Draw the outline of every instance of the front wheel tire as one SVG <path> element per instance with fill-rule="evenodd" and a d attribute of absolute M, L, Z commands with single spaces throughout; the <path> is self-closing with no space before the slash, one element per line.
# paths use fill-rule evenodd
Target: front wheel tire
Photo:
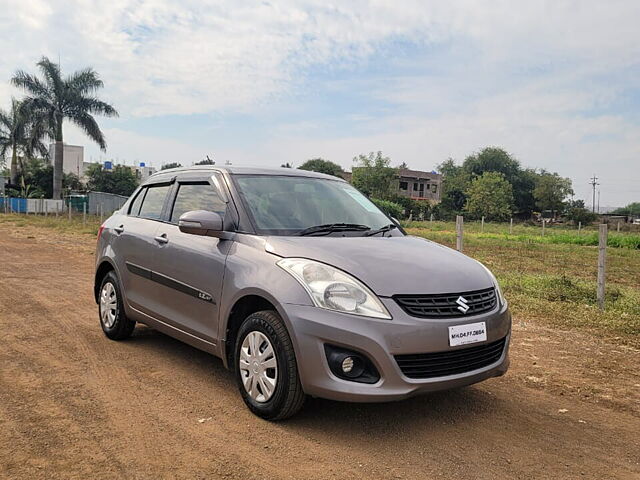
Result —
<path fill-rule="evenodd" d="M 299 411 L 304 402 L 305 396 L 299 379 L 295 355 L 290 337 L 280 316 L 275 311 L 261 311 L 249 315 L 240 327 L 236 340 L 234 361 L 236 380 L 243 399 L 250 410 L 255 414 L 267 420 L 280 420 L 290 417 Z"/>

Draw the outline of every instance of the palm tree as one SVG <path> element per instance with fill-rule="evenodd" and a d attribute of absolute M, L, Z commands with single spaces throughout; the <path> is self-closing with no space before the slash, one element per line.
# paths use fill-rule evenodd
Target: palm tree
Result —
<path fill-rule="evenodd" d="M 42 79 L 22 71 L 17 71 L 12 79 L 12 83 L 26 91 L 28 95 L 23 101 L 35 114 L 45 119 L 55 143 L 54 154 L 53 199 L 61 199 L 63 166 L 63 120 L 67 119 L 78 126 L 105 152 L 106 144 L 104 136 L 93 115 L 98 114 L 115 118 L 118 114 L 114 107 L 98 99 L 95 92 L 104 86 L 97 73 L 91 68 L 82 69 L 65 78 L 62 78 L 59 66 L 44 56 L 37 64 L 42 74 Z"/>
<path fill-rule="evenodd" d="M 18 165 L 20 157 L 25 158 L 31 158 L 34 154 L 47 155 L 47 150 L 42 140 L 47 134 L 47 127 L 45 122 L 37 116 L 32 114 L 24 103 L 12 98 L 10 111 L 0 110 L 0 158 L 4 159 L 8 151 L 11 150 L 10 183 L 15 186 L 18 182 Z"/>

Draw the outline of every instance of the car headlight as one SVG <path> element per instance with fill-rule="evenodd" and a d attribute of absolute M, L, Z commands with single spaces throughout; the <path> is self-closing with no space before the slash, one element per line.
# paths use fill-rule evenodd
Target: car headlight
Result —
<path fill-rule="evenodd" d="M 495 276 L 485 265 L 480 262 L 478 262 L 485 270 L 488 273 L 492 280 L 495 286 L 500 304 L 501 306 L 506 305 L 506 300 L 503 294 L 500 286 Z"/>
<path fill-rule="evenodd" d="M 285 258 L 278 261 L 276 264 L 292 275 L 308 292 L 315 306 L 331 310 L 353 314 L 383 319 L 391 319 L 389 313 L 374 293 L 370 291 L 367 287 L 355 278 L 340 270 L 326 264 L 303 258 Z"/>

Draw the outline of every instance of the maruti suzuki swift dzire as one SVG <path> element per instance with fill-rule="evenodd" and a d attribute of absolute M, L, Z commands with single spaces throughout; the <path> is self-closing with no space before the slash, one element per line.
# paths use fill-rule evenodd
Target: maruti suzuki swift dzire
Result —
<path fill-rule="evenodd" d="M 144 182 L 124 205 L 103 223 L 98 236 L 94 290 L 102 329 L 109 339 L 120 340 L 130 337 L 137 321 L 217 356 L 235 376 L 243 400 L 251 411 L 265 419 L 276 420 L 291 416 L 301 408 L 306 395 L 344 401 L 373 402 L 397 400 L 427 392 L 472 384 L 507 372 L 511 315 L 494 275 L 481 263 L 437 243 L 407 235 L 397 221 L 385 215 L 363 194 L 340 178 L 301 170 L 200 166 L 160 171 Z"/>

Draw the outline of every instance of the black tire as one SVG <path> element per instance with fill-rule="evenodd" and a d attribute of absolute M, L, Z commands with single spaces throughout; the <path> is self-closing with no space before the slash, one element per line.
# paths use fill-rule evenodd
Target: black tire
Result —
<path fill-rule="evenodd" d="M 104 277 L 100 285 L 98 301 L 98 310 L 100 322 L 103 331 L 107 337 L 113 340 L 122 340 L 128 338 L 132 333 L 135 327 L 136 322 L 128 319 L 125 314 L 123 306 L 123 298 L 121 292 L 120 285 L 117 276 L 114 271 L 110 271 Z M 110 284 L 115 294 L 116 305 L 115 312 L 115 320 L 112 325 L 108 325 L 105 320 L 103 320 L 101 299 L 105 288 L 110 288 L 106 284 Z"/>
<path fill-rule="evenodd" d="M 238 387 L 245 403 L 252 412 L 262 418 L 273 421 L 285 419 L 293 415 L 299 411 L 304 403 L 305 397 L 299 378 L 296 359 L 292 343 L 284 323 L 276 311 L 259 311 L 248 316 L 241 325 L 236 339 L 234 361 L 234 370 Z M 247 335 L 255 331 L 260 332 L 267 337 L 274 350 L 278 369 L 275 389 L 272 395 L 267 401 L 259 402 L 253 399 L 244 387 L 242 375 L 239 364 L 242 344 Z"/>

